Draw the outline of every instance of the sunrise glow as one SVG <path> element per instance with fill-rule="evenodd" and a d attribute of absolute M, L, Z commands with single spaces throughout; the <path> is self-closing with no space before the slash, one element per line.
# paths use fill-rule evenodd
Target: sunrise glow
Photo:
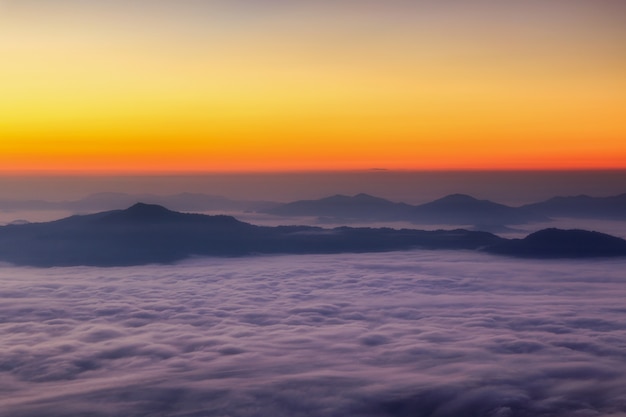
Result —
<path fill-rule="evenodd" d="M 617 2 L 524 2 L 526 6 L 494 5 L 475 8 L 462 2 L 454 6 L 437 6 L 427 2 L 366 2 L 360 7 L 350 2 L 311 4 L 297 1 L 288 7 L 279 2 L 266 10 L 244 2 L 138 2 L 96 6 L 97 2 L 8 1 L 0 9 L 0 172 L 187 172 L 394 169 L 399 170 L 499 169 L 593 169 L 626 168 L 626 59 L 624 55 L 626 27 L 616 13 L 625 11 Z"/>

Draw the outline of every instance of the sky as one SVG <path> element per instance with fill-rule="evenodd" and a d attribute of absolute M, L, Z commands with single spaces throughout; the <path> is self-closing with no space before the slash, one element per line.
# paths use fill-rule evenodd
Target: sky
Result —
<path fill-rule="evenodd" d="M 122 416 L 254 416 L 457 417 L 463 415 L 507 417 L 625 416 L 626 380 L 626 324 L 623 319 L 625 290 L 624 261 L 527 261 L 473 253 L 437 251 L 414 251 L 372 254 L 252 257 L 235 259 L 200 259 L 175 265 L 122 268 L 61 268 L 39 269 L 2 266 L 0 282 L 0 409 L 13 417 Z"/>
<path fill-rule="evenodd" d="M 390 170 L 468 170 L 603 169 L 626 168 L 626 7 L 622 0 L 479 1 L 328 0 L 177 0 L 0 0 L 0 174 L 49 174 L 227 172 Z"/>

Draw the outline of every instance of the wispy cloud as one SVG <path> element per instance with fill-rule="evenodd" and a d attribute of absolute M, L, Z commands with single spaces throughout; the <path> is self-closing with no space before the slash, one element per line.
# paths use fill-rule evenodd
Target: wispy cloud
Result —
<path fill-rule="evenodd" d="M 599 262 L 543 262 L 538 264 L 466 253 L 401 252 L 388 254 L 266 257 L 234 260 L 197 260 L 174 266 L 113 269 L 63 268 L 45 270 L 4 267 L 0 270 L 0 407 L 10 416 L 147 415 L 182 416 L 265 416 L 269 415 L 308 416 L 561 416 L 624 415 L 626 376 L 623 261 Z"/>

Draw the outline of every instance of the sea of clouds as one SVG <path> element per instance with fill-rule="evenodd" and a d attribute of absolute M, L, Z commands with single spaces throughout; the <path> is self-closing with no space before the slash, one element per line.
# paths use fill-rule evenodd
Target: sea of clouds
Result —
<path fill-rule="evenodd" d="M 378 254 L 252 257 L 235 259 L 196 259 L 175 265 L 122 268 L 60 268 L 44 269 L 0 266 L 0 415 L 13 417 L 108 416 L 228 417 L 258 416 L 469 417 L 565 416 L 569 417 L 626 416 L 626 260 L 562 261 L 532 262 L 469 252 L 410 251 Z"/>

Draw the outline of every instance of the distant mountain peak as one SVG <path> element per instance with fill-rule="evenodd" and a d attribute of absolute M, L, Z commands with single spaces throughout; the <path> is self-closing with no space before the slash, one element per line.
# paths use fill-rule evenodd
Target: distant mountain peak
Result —
<path fill-rule="evenodd" d="M 124 210 L 114 212 L 106 218 L 107 220 L 116 221 L 147 222 L 160 222 L 178 219 L 182 214 L 168 209 L 160 205 L 139 202 Z"/>
<path fill-rule="evenodd" d="M 295 203 L 300 203 L 304 202 L 311 203 L 325 203 L 348 204 L 353 204 L 357 203 L 359 204 L 391 202 L 382 198 L 373 196 L 365 193 L 360 193 L 353 196 L 340 194 L 337 194 L 317 200 L 303 200 Z"/>
<path fill-rule="evenodd" d="M 127 209 L 122 211 L 128 213 L 132 213 L 146 215 L 160 215 L 174 213 L 176 213 L 160 205 L 155 204 L 151 204 L 140 202 L 138 202 Z"/>
<path fill-rule="evenodd" d="M 317 200 L 302 200 L 284 204 L 265 210 L 264 212 L 275 215 L 290 216 L 312 216 L 332 218 L 347 221 L 359 220 L 363 221 L 384 219 L 389 220 L 402 220 L 408 218 L 410 206 L 403 203 L 397 203 L 378 197 L 364 193 L 360 193 L 352 196 L 339 194 L 334 195 Z"/>
<path fill-rule="evenodd" d="M 22 219 L 18 219 L 13 221 L 12 221 L 7 224 L 10 225 L 20 225 L 31 224 L 31 222 L 27 220 Z"/>
<path fill-rule="evenodd" d="M 516 208 L 508 206 L 488 200 L 481 200 L 465 194 L 451 194 L 435 201 L 416 206 L 414 210 L 414 222 L 449 224 L 477 225 L 500 226 L 509 224 L 521 224 L 536 221 L 548 221 L 547 217 L 533 213 L 529 210 Z"/>
<path fill-rule="evenodd" d="M 475 202 L 479 200 L 469 195 L 457 193 L 455 194 L 451 194 L 444 197 L 436 201 L 442 202 L 459 203 Z"/>
<path fill-rule="evenodd" d="M 378 197 L 375 197 L 369 194 L 365 193 L 359 193 L 355 195 L 354 194 L 353 198 L 364 199 L 378 199 Z"/>
<path fill-rule="evenodd" d="M 353 196 L 352 199 L 357 201 L 364 202 L 387 202 L 390 201 L 383 198 L 374 196 L 364 193 L 360 193 Z"/>

